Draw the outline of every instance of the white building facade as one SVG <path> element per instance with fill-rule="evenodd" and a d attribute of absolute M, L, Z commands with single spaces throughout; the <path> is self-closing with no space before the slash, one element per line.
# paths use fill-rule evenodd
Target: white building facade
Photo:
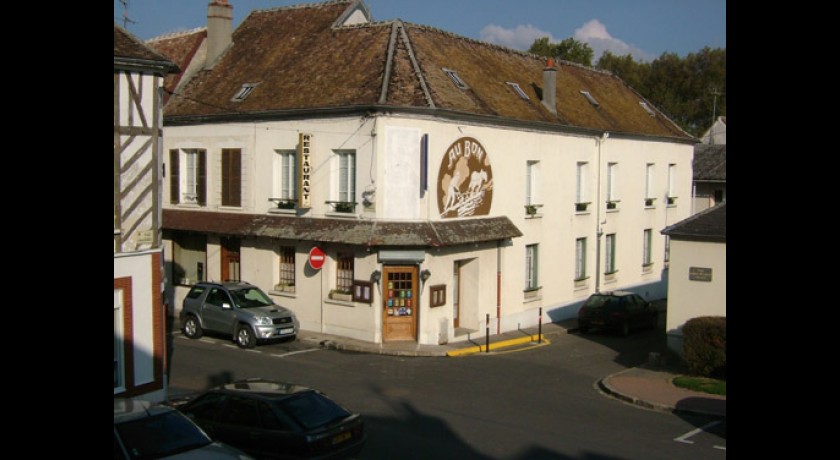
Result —
<path fill-rule="evenodd" d="M 169 297 L 175 316 L 195 280 L 243 280 L 256 284 L 297 315 L 303 329 L 379 343 L 401 339 L 432 345 L 460 341 L 489 324 L 494 333 L 535 326 L 540 319 L 556 321 L 576 316 L 578 306 L 595 290 L 632 289 L 650 300 L 665 297 L 666 244 L 660 230 L 690 214 L 693 145 L 695 141 L 613 75 L 568 63 L 546 63 L 544 59 L 400 21 L 369 23 L 370 14 L 362 1 L 349 0 L 252 12 L 233 35 L 230 47 L 166 105 L 164 232 Z M 326 254 L 326 263 L 318 270 L 307 261 L 314 247 Z M 332 66 L 328 57 L 336 54 L 355 61 Z M 237 57 L 275 53 L 247 63 Z M 255 48 L 255 35 L 275 46 Z M 318 79 L 299 84 L 303 72 Z M 304 60 L 296 46 L 307 46 Z M 269 73 L 262 65 L 280 66 Z M 491 62 L 495 73 L 482 71 Z"/>

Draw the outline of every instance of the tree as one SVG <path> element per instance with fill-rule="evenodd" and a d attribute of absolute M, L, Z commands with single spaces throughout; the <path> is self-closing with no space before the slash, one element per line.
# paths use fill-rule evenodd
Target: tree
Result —
<path fill-rule="evenodd" d="M 590 46 L 586 43 L 578 41 L 571 37 L 565 39 L 558 43 L 551 44 L 548 37 L 542 37 L 534 40 L 528 51 L 534 54 L 578 63 L 587 66 L 592 66 L 592 61 L 594 56 L 594 52 Z"/>
<path fill-rule="evenodd" d="M 695 53 L 690 53 L 684 59 L 673 53 L 666 52 L 650 63 L 636 62 L 630 55 L 616 56 L 606 50 L 597 63 L 598 68 L 610 71 L 640 93 L 685 130 L 695 136 L 701 135 L 713 123 L 713 115 L 726 115 L 726 97 L 719 97 L 726 94 L 726 48 L 711 49 L 707 47 Z M 715 106 L 715 92 L 719 95 Z"/>

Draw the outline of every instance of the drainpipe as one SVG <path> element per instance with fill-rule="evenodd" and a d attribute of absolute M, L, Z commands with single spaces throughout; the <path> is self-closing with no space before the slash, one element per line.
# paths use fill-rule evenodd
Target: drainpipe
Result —
<path fill-rule="evenodd" d="M 497 330 L 496 335 L 500 334 L 500 316 L 501 294 L 501 257 L 502 239 L 497 242 L 497 280 L 496 278 L 497 286 L 497 299 L 496 306 Z"/>
<path fill-rule="evenodd" d="M 601 257 L 601 239 L 603 235 L 602 225 L 606 224 L 606 219 L 602 222 L 600 217 L 601 215 L 601 176 L 601 148 L 602 144 L 609 136 L 609 132 L 604 132 L 602 136 L 596 139 L 598 146 L 598 164 L 596 202 L 596 220 L 597 224 L 596 255 L 596 278 L 595 293 L 600 293 L 600 285 L 601 271 L 600 267 Z"/>

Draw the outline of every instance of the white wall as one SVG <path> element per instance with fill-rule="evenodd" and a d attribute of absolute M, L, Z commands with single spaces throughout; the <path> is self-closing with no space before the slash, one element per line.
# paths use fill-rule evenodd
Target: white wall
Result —
<path fill-rule="evenodd" d="M 152 254 L 158 251 L 150 251 L 128 255 L 114 255 L 114 278 L 131 277 L 132 307 L 132 336 L 134 351 L 134 385 L 137 386 L 154 381 L 154 351 L 153 294 L 154 287 L 152 283 Z"/>
<path fill-rule="evenodd" d="M 668 291 L 668 307 L 666 327 L 669 346 L 680 353 L 682 349 L 682 328 L 688 320 L 701 316 L 726 316 L 726 243 L 718 243 L 671 240 L 671 261 Z M 691 267 L 711 268 L 712 272 L 712 282 L 689 280 L 689 271 Z"/>

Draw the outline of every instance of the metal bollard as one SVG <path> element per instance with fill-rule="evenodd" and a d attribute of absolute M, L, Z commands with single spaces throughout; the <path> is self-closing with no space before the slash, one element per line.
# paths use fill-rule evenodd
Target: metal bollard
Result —
<path fill-rule="evenodd" d="M 542 307 L 539 308 L 538 329 L 538 338 L 537 342 L 540 343 L 542 342 L 542 335 L 541 331 L 542 321 Z"/>
<path fill-rule="evenodd" d="M 489 335 L 490 320 L 490 316 L 488 313 L 486 316 L 486 339 L 485 352 L 489 354 L 489 339 L 490 333 Z"/>

